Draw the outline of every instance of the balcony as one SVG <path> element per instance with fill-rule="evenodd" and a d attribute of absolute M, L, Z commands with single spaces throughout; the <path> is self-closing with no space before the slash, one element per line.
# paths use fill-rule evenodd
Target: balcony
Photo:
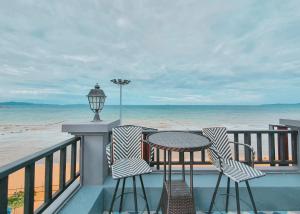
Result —
<path fill-rule="evenodd" d="M 60 213 L 64 214 L 73 213 L 104 213 L 108 211 L 116 181 L 112 179 L 108 171 L 103 148 L 110 140 L 110 130 L 119 122 L 96 124 L 66 124 L 62 129 L 76 136 L 75 137 L 28 157 L 0 168 L 0 213 L 6 213 L 7 208 L 9 175 L 21 169 L 25 169 L 24 188 L 24 203 L 23 207 L 24 213 Z M 259 211 L 300 211 L 300 175 L 298 166 L 299 142 L 299 123 L 294 121 L 282 120 L 282 124 L 287 125 L 288 130 L 228 130 L 229 137 L 233 140 L 253 146 L 256 154 L 255 161 L 255 166 L 268 174 L 264 177 L 250 181 L 254 197 Z M 211 165 L 206 152 L 195 152 L 193 164 L 195 169 L 194 176 L 194 189 L 196 210 L 200 213 L 208 210 L 217 179 L 217 172 Z M 156 211 L 162 189 L 163 179 L 163 167 L 164 154 L 162 150 L 156 149 L 154 157 L 150 162 L 154 173 L 144 176 L 144 182 L 151 211 Z M 45 160 L 44 191 L 44 198 L 43 203 L 37 206 L 35 202 L 35 164 L 41 160 Z M 126 185 L 123 206 L 124 211 L 134 211 L 132 184 L 129 179 Z M 224 211 L 224 205 L 226 189 L 226 180 L 222 179 L 214 208 L 215 211 Z M 190 165 L 189 154 L 181 155 L 175 152 L 172 155 L 172 165 L 179 170 L 174 173 L 173 178 L 179 177 L 180 166 L 183 162 Z M 59 151 L 59 185 L 57 190 L 53 190 L 53 171 L 54 155 Z M 252 207 L 249 201 L 249 197 L 245 186 L 241 185 L 240 191 L 241 207 L 243 211 L 250 211 Z M 245 162 L 250 161 L 250 154 L 241 147 L 234 146 L 232 149 L 235 159 Z M 229 210 L 234 212 L 236 207 L 234 194 L 230 198 Z M 138 197 L 139 211 L 145 210 L 143 198 Z M 143 154 L 145 158 L 149 156 L 149 144 L 144 144 Z M 144 139 L 151 133 L 159 131 L 144 129 Z M 119 209 L 119 198 L 116 199 L 114 211 Z M 141 194 L 141 188 L 138 181 L 137 191 Z M 201 135 L 200 130 L 191 131 Z M 70 171 L 66 170 L 69 163 Z M 66 174 L 70 174 L 68 180 Z M 229 192 L 234 193 L 233 188 Z M 69 150 L 70 157 L 67 156 Z"/>

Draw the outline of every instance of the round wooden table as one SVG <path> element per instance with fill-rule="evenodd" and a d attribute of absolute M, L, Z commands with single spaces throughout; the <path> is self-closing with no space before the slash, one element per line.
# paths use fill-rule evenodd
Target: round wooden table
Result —
<path fill-rule="evenodd" d="M 161 207 L 162 208 L 163 213 L 178 213 L 182 214 L 187 213 L 195 213 L 194 203 L 193 186 L 193 173 L 194 151 L 200 151 L 209 147 L 211 144 L 210 140 L 207 137 L 189 132 L 166 131 L 164 132 L 159 132 L 152 134 L 148 136 L 147 141 L 150 145 L 160 149 L 164 150 L 164 182 L 163 189 L 159 205 L 158 204 L 157 213 Z M 172 167 L 172 152 L 179 152 L 182 168 L 182 179 L 171 182 Z M 185 179 L 185 167 L 184 152 L 190 152 L 190 187 L 186 184 Z M 166 168 L 167 162 L 166 154 L 168 151 L 168 163 L 169 167 L 168 171 L 168 181 L 167 178 L 167 172 Z"/>

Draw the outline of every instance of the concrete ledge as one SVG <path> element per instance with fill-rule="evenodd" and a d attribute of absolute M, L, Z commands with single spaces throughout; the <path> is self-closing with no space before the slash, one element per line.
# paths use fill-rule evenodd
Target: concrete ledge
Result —
<path fill-rule="evenodd" d="M 300 174 L 295 174 L 284 173 L 280 174 L 269 174 L 264 177 L 256 179 L 250 181 L 251 188 L 259 211 L 300 211 L 300 205 L 299 201 L 300 195 Z M 61 212 L 62 214 L 79 213 L 101 213 L 108 210 L 111 202 L 112 196 L 116 183 L 111 177 L 107 177 L 103 186 L 91 186 L 85 187 L 77 193 L 74 197 L 65 207 Z M 209 174 L 205 175 L 194 175 L 194 190 L 196 207 L 197 211 L 207 211 L 209 207 L 211 199 L 217 180 L 217 174 Z M 151 210 L 156 210 L 162 189 L 163 174 L 151 174 L 143 176 L 145 186 L 148 200 Z M 129 177 L 126 181 L 125 193 L 123 204 L 124 211 L 130 211 L 134 210 L 132 189 L 133 185 L 132 181 Z M 226 186 L 227 178 L 223 176 L 215 205 L 215 211 L 224 211 Z M 249 211 L 252 209 L 248 193 L 245 184 L 241 182 L 240 187 L 240 192 L 241 206 L 243 211 Z M 235 194 L 235 190 L 231 187 L 230 206 L 230 211 L 236 211 Z M 140 211 L 145 210 L 145 204 L 143 198 L 138 196 L 138 205 Z M 137 189 L 139 196 L 143 196 L 139 180 L 137 178 Z M 118 210 L 120 198 L 116 198 L 114 210 Z M 175 175 L 171 177 L 178 180 L 180 175 Z M 187 175 L 186 179 L 189 183 L 189 178 Z M 120 191 L 121 185 L 119 185 L 119 193 Z M 231 185 L 233 188 L 233 181 Z"/>
<path fill-rule="evenodd" d="M 68 203 L 57 213 L 61 214 L 88 213 L 100 213 L 99 210 L 103 210 L 103 187 L 99 186 L 84 186 L 70 199 L 69 203 Z"/>
<path fill-rule="evenodd" d="M 119 119 L 115 121 L 108 121 L 92 122 L 88 122 L 72 124 L 62 124 L 62 132 L 67 132 L 74 135 L 80 135 L 98 133 L 106 133 L 110 131 L 111 131 L 112 128 L 118 126 L 120 123 Z"/>
<path fill-rule="evenodd" d="M 292 127 L 295 127 L 300 128 L 300 120 L 285 119 L 279 119 L 279 123 L 285 125 Z"/>

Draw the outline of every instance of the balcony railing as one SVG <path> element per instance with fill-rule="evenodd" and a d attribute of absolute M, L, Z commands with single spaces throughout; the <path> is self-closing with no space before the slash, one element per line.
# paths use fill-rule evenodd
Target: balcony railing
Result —
<path fill-rule="evenodd" d="M 10 175 L 21 169 L 25 169 L 24 184 L 24 204 L 23 208 L 25 214 L 40 213 L 52 204 L 54 200 L 62 194 L 80 175 L 77 169 L 77 156 L 80 148 L 78 145 L 82 139 L 78 137 L 74 137 L 50 148 L 46 149 L 27 157 L 7 165 L 0 168 L 0 213 L 6 213 L 8 205 L 8 181 Z M 266 166 L 273 169 L 276 166 L 288 166 L 297 165 L 297 154 L 298 132 L 291 130 L 228 130 L 230 140 L 247 144 L 253 146 L 256 154 L 255 165 Z M 35 163 L 41 160 L 45 160 L 44 189 L 44 197 L 43 204 L 38 207 L 34 207 L 35 182 Z M 53 173 L 54 153 L 59 152 L 59 189 L 53 195 Z M 242 147 L 233 146 L 233 159 L 245 162 L 249 162 L 251 157 L 250 153 Z M 203 151 L 194 153 L 194 159 L 192 163 L 196 166 L 211 165 L 208 156 L 207 151 Z M 154 149 L 155 156 L 149 163 L 159 171 L 164 162 L 164 150 Z M 189 153 L 180 153 L 177 154 L 173 153 L 171 162 L 174 165 L 190 164 Z M 67 148 L 71 150 L 70 165 L 70 179 L 66 181 Z M 150 147 L 145 142 L 143 152 L 145 159 L 148 159 L 150 154 Z M 150 134 L 157 132 L 159 130 L 144 129 L 144 140 Z M 194 133 L 201 134 L 201 131 L 190 131 Z"/>
<path fill-rule="evenodd" d="M 290 130 L 229 130 L 228 133 L 230 141 L 244 143 L 252 146 L 256 155 L 254 161 L 255 165 L 272 167 L 277 166 L 289 166 L 297 164 L 297 151 L 298 131 Z M 235 144 L 232 149 L 233 151 L 233 159 L 248 163 L 251 161 L 251 154 L 249 150 L 244 150 L 244 148 Z M 207 151 L 198 152 L 195 151 L 193 165 L 210 165 L 211 163 L 209 160 Z M 164 151 L 159 149 L 154 148 L 155 155 L 150 164 L 160 171 L 160 167 L 164 164 Z M 172 164 L 175 165 L 190 164 L 189 153 L 180 153 L 172 154 Z M 150 150 L 149 145 L 145 144 L 144 147 L 144 155 L 145 159 L 148 159 Z M 144 130 L 144 139 L 146 139 L 148 135 L 157 132 L 157 130 Z M 202 134 L 202 131 L 189 131 L 198 134 Z"/>
<path fill-rule="evenodd" d="M 9 175 L 21 169 L 25 169 L 24 188 L 24 214 L 41 213 L 75 181 L 80 175 L 80 173 L 76 171 L 77 163 L 77 144 L 80 143 L 81 138 L 75 137 L 61 143 L 12 163 L 7 165 L 0 168 L 0 213 L 7 213 L 8 203 L 8 187 Z M 35 164 L 39 161 L 45 159 L 44 192 L 44 199 L 43 204 L 36 209 L 34 208 L 35 180 Z M 59 189 L 53 195 L 53 164 L 54 160 L 53 156 L 55 152 L 59 152 Z M 66 182 L 66 174 L 67 150 L 69 148 L 71 149 L 70 166 L 70 179 Z"/>

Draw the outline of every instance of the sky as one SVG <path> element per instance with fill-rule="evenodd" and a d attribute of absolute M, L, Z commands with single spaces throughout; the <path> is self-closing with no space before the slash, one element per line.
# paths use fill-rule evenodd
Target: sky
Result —
<path fill-rule="evenodd" d="M 106 104 L 119 104 L 119 88 L 109 81 L 114 78 L 130 79 L 131 83 L 124 88 L 124 103 L 140 105 L 159 104 L 190 104 L 194 105 L 231 104 L 300 103 L 300 5 L 298 0 L 273 1 L 237 0 L 222 1 L 212 0 L 163 0 L 159 1 L 147 0 L 125 0 L 121 1 L 105 0 L 16 0 L 12 1 L 0 0 L 0 102 L 13 101 L 66 104 L 87 103 L 86 95 L 97 82 L 107 95 Z"/>

